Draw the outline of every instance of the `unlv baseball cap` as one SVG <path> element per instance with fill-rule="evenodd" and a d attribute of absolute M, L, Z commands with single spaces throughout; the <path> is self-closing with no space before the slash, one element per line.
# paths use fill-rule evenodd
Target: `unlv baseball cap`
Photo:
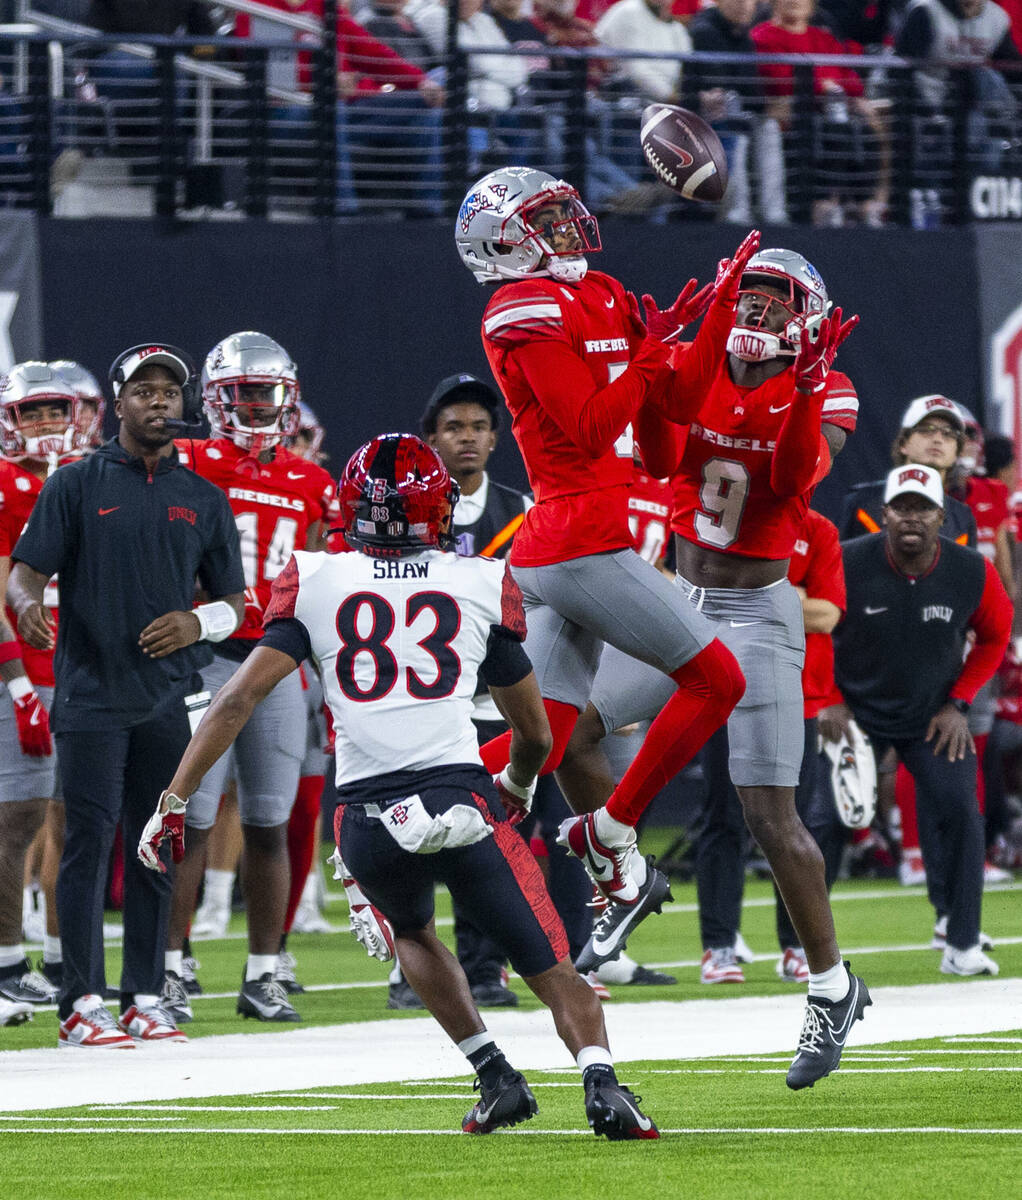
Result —
<path fill-rule="evenodd" d="M 191 377 L 192 369 L 180 355 L 171 347 L 156 344 L 148 346 L 143 345 L 126 352 L 121 358 L 115 361 L 110 373 L 110 378 L 115 398 L 119 395 L 120 389 L 141 367 L 150 365 L 161 366 L 169 370 L 179 384 L 183 386 Z"/>
<path fill-rule="evenodd" d="M 965 421 L 957 404 L 947 397 L 939 394 L 931 394 L 918 397 L 912 400 L 904 412 L 900 427 L 904 431 L 913 429 L 926 418 L 932 416 L 940 417 L 950 422 L 959 433 L 965 434 Z"/>
<path fill-rule="evenodd" d="M 495 389 L 484 381 L 468 373 L 463 372 L 448 376 L 439 382 L 431 396 L 423 413 L 420 423 L 422 432 L 427 435 L 435 433 L 438 413 L 442 408 L 459 403 L 478 403 L 488 412 L 493 430 L 498 428 L 502 406 L 502 399 Z"/>
<path fill-rule="evenodd" d="M 895 498 L 906 493 L 915 493 L 923 496 L 940 509 L 945 506 L 944 493 L 939 473 L 935 469 L 918 464 L 906 464 L 895 468 L 888 474 L 884 494 L 884 505 L 888 504 Z"/>

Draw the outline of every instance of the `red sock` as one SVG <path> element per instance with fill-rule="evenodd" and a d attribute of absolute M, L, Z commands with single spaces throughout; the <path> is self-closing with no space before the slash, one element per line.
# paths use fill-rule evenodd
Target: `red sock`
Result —
<path fill-rule="evenodd" d="M 916 805 L 915 782 L 903 763 L 899 762 L 897 766 L 895 785 L 895 799 L 901 814 L 902 832 L 902 851 L 919 849 L 919 838 Z"/>
<path fill-rule="evenodd" d="M 983 765 L 988 734 L 976 734 L 974 739 L 978 760 L 977 783 L 977 797 L 980 814 L 985 814 L 985 779 Z"/>
<path fill-rule="evenodd" d="M 543 703 L 546 710 L 553 737 L 553 747 L 539 775 L 548 775 L 558 767 L 579 716 L 579 710 L 571 705 L 544 698 Z M 511 732 L 507 732 L 484 744 L 480 749 L 483 765 L 489 774 L 495 775 L 509 764 Z"/>
<path fill-rule="evenodd" d="M 635 758 L 607 803 L 607 812 L 616 820 L 633 827 L 652 799 L 698 751 L 726 719 L 744 693 L 745 680 L 737 661 L 724 644 L 716 639 L 671 675 L 679 687 L 653 722 Z"/>
<path fill-rule="evenodd" d="M 295 802 L 289 819 L 287 835 L 290 864 L 290 889 L 283 931 L 289 932 L 308 876 L 311 869 L 315 851 L 314 839 L 316 819 L 320 810 L 320 800 L 324 783 L 324 776 L 305 776 L 300 779 Z"/>

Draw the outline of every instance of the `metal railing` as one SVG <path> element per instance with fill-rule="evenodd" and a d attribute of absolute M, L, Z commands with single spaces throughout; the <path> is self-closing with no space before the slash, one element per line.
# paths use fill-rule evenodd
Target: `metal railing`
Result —
<path fill-rule="evenodd" d="M 814 61 L 855 72 L 863 95 L 821 96 L 814 86 L 814 62 L 802 57 L 693 54 L 678 58 L 607 51 L 475 49 L 441 56 L 426 88 L 394 72 L 393 61 L 355 54 L 364 85 L 349 92 L 350 76 L 337 74 L 336 44 L 312 18 L 275 12 L 282 36 L 271 39 L 111 37 L 28 9 L 20 24 L 0 27 L 0 204 L 68 214 L 91 211 L 70 203 L 76 182 L 107 193 L 108 208 L 167 216 L 232 214 L 289 218 L 451 216 L 470 183 L 491 167 L 523 161 L 573 180 L 596 211 L 655 215 L 653 219 L 895 223 L 927 228 L 988 217 L 1022 217 L 1022 121 L 1022 76 L 1008 63 L 999 70 L 908 63 L 892 57 L 843 56 Z M 685 203 L 657 183 L 642 160 L 637 128 L 645 102 L 628 80 L 629 61 L 654 58 L 677 64 L 679 100 L 709 119 L 727 148 L 733 187 L 716 210 Z M 765 63 L 791 69 L 783 82 L 761 78 Z M 251 0 L 229 0 L 228 8 L 264 14 Z"/>

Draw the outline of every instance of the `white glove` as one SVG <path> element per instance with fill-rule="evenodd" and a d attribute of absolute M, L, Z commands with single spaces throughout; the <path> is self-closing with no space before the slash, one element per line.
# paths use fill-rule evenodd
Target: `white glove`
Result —
<path fill-rule="evenodd" d="M 161 795 L 155 811 L 143 829 L 138 848 L 138 857 L 145 866 L 161 873 L 166 873 L 166 868 L 159 856 L 161 845 L 166 840 L 170 840 L 172 861 L 177 864 L 183 859 L 185 851 L 184 836 L 184 814 L 187 806 L 186 801 L 174 794 L 165 791 Z"/>
<path fill-rule="evenodd" d="M 370 903 L 355 880 L 348 872 L 341 858 L 339 849 L 335 849 L 330 859 L 335 868 L 334 878 L 342 881 L 349 906 L 350 930 L 370 956 L 382 962 L 390 962 L 394 957 L 394 936 L 392 927 L 386 917 Z"/>

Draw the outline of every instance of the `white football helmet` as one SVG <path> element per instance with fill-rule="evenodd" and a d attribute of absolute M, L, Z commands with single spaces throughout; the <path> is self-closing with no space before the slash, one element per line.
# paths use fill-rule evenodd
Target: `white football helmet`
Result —
<path fill-rule="evenodd" d="M 498 283 L 503 279 L 519 279 L 531 276 L 548 276 L 568 283 L 582 279 L 589 267 L 583 251 L 599 251 L 601 246 L 597 221 L 585 206 L 575 188 L 539 169 L 511 166 L 490 172 L 468 191 L 458 213 L 455 235 L 459 256 L 480 283 Z M 577 244 L 569 250 L 555 250 L 553 237 L 570 231 L 577 235 Z M 561 206 L 559 219 L 538 224 L 533 220 L 539 210 L 550 205 Z"/>
<path fill-rule="evenodd" d="M 298 430 L 300 393 L 295 365 L 287 351 L 267 335 L 252 330 L 233 334 L 219 342 L 207 355 L 201 374 L 203 404 L 213 437 L 225 437 L 254 456 L 294 435 Z M 274 419 L 268 424 L 246 424 L 239 408 L 246 405 L 273 407 L 276 411 Z M 254 390 L 243 394 L 242 388 Z"/>
<path fill-rule="evenodd" d="M 73 388 L 47 362 L 27 361 L 14 365 L 0 380 L 0 448 L 4 457 L 12 460 L 56 458 L 69 453 L 75 448 L 76 422 L 78 407 L 78 398 Z M 28 419 L 27 409 L 40 404 L 62 407 L 63 413 L 59 418 L 41 423 Z"/>
<path fill-rule="evenodd" d="M 758 251 L 749 261 L 741 278 L 740 295 L 754 295 L 762 298 L 764 304 L 754 311 L 747 325 L 735 324 L 728 339 L 727 350 L 743 361 L 760 362 L 785 356 L 794 358 L 798 353 L 804 335 L 814 338 L 819 326 L 831 307 L 824 282 L 818 271 L 801 254 L 787 249 L 773 248 Z M 787 319 L 780 333 L 763 328 L 765 318 L 774 305 L 784 309 Z M 787 299 L 781 299 L 756 287 L 759 280 L 787 289 Z"/>
<path fill-rule="evenodd" d="M 77 362 L 70 360 L 57 360 L 50 363 L 50 367 L 70 385 L 77 395 L 79 403 L 76 418 L 75 448 L 85 450 L 94 448 L 101 444 L 106 403 L 99 384 L 93 375 Z"/>

